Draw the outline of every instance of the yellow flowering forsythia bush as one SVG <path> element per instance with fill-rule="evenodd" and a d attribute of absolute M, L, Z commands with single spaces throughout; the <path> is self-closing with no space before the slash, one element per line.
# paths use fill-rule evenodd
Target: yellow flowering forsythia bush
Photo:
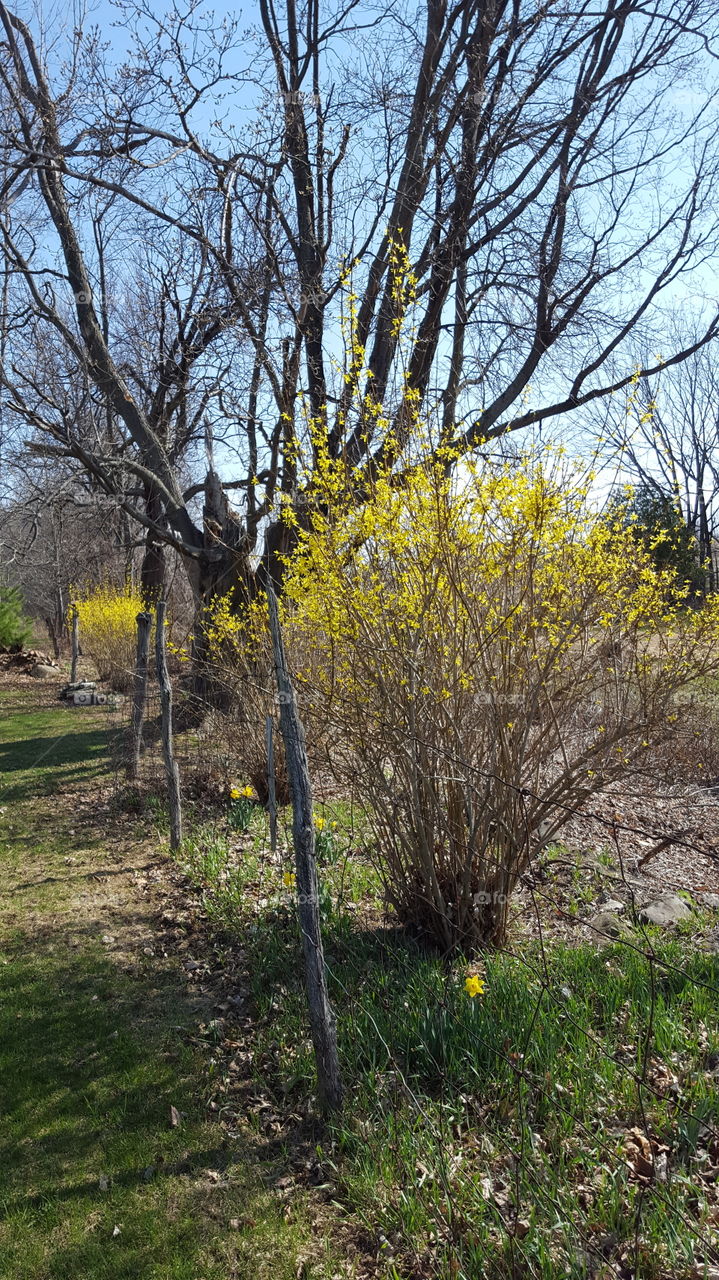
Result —
<path fill-rule="evenodd" d="M 719 600 L 696 613 L 683 610 L 682 585 L 656 570 L 617 517 L 611 522 L 592 513 L 578 478 L 562 473 L 561 463 L 498 466 L 468 462 L 448 481 L 442 468 L 408 470 L 401 485 L 388 474 L 378 479 L 362 505 L 347 506 L 338 470 L 327 466 L 323 507 L 288 566 L 286 629 L 307 720 L 332 724 L 332 765 L 342 784 L 357 786 L 374 826 L 378 861 L 391 899 L 403 919 L 426 930 L 445 949 L 502 942 L 510 896 L 535 850 L 558 832 L 567 815 L 597 789 L 641 760 L 651 744 L 671 732 L 676 693 L 719 666 Z"/>
<path fill-rule="evenodd" d="M 130 692 L 133 682 L 137 631 L 136 622 L 137 615 L 143 608 L 142 598 L 129 585 L 119 589 L 114 585 L 102 585 L 89 590 L 75 600 L 78 610 L 81 642 L 83 651 L 92 657 L 101 679 L 107 681 L 117 692 Z"/>

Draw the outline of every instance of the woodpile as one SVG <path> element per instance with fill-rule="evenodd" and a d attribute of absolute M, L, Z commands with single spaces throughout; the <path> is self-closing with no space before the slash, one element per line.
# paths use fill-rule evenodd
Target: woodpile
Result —
<path fill-rule="evenodd" d="M 41 651 L 34 649 L 21 649 L 17 646 L 0 647 L 0 670 L 19 675 L 34 676 L 41 678 L 51 678 L 60 671 L 54 659 Z"/>

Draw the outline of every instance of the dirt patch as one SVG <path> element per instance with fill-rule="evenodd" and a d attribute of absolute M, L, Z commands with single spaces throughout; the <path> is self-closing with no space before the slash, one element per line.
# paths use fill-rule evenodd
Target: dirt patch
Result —
<path fill-rule="evenodd" d="M 698 894 L 719 892 L 719 797 L 711 790 L 695 785 L 662 786 L 647 779 L 638 779 L 631 787 L 618 785 L 595 797 L 584 812 L 573 816 L 562 832 L 563 840 L 575 848 L 596 853 L 605 849 L 615 857 L 620 870 L 631 876 L 641 876 L 649 891 L 685 891 Z"/>

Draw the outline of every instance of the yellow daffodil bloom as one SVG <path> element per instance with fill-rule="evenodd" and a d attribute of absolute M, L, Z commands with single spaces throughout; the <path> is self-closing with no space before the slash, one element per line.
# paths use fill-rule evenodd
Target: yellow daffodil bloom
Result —
<path fill-rule="evenodd" d="M 483 980 L 476 975 L 469 975 L 465 980 L 465 990 L 470 998 L 483 995 L 485 991 L 485 984 Z"/>

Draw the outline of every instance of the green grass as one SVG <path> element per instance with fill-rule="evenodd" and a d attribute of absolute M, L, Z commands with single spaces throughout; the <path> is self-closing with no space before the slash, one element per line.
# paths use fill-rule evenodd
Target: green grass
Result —
<path fill-rule="evenodd" d="M 197 1062 L 178 1029 L 188 1016 L 171 983 L 151 987 L 124 979 L 103 956 L 100 947 L 87 943 L 77 957 L 67 957 L 60 938 L 53 953 L 32 956 L 34 940 L 18 933 L 5 943 L 0 1024 L 2 1099 L 0 1273 L 4 1277 L 168 1278 L 194 1280 L 199 1270 L 209 1280 L 222 1280 L 237 1261 L 238 1246 L 228 1222 L 238 1216 L 263 1219 L 268 1245 L 294 1251 L 297 1242 L 283 1229 L 279 1206 L 270 1206 L 259 1181 L 220 1129 L 205 1119 Z M 255 1235 L 242 1275 L 256 1274 L 258 1241 Z M 185 1117 L 180 1128 L 170 1127 L 171 1105 Z M 226 1185 L 220 1193 L 206 1171 L 220 1175 Z"/>
<path fill-rule="evenodd" d="M 522 942 L 516 951 L 484 956 L 486 995 L 473 1001 L 464 992 L 467 963 L 444 964 L 394 928 L 366 929 L 337 904 L 325 917 L 325 947 L 348 1101 L 325 1146 L 321 1157 L 336 1198 L 363 1221 L 385 1252 L 385 1274 L 398 1280 L 415 1275 L 462 1280 L 630 1275 L 637 1280 L 696 1280 L 718 1257 L 719 1196 L 713 1170 L 719 1162 L 719 962 L 681 934 L 670 941 L 656 929 L 637 936 L 634 947 Z M 291 904 L 251 900 L 257 860 L 240 861 L 227 879 L 227 851 L 221 847 L 195 871 L 214 919 L 239 933 L 249 954 L 256 1029 L 255 1069 L 285 1106 L 303 1109 L 314 1088 L 314 1064 L 308 1033 L 296 924 Z M 650 1135 L 660 1176 L 643 1180 L 630 1133 L 635 1128 Z M 361 894 L 369 890 L 355 858 L 354 884 Z M 326 881 L 335 868 L 320 869 Z"/>
<path fill-rule="evenodd" d="M 209 1069 L 196 1046 L 198 1014 L 178 964 L 144 952 L 135 940 L 138 922 L 130 890 L 111 896 L 132 866 L 147 860 L 147 847 L 123 849 L 105 814 L 99 826 L 76 812 L 76 802 L 109 783 L 105 713 L 38 705 L 37 690 L 0 691 L 0 1233 L 0 1275 L 3 1280 L 253 1280 L 335 1275 L 337 1262 L 321 1231 L 313 1229 L 305 1197 L 299 1192 L 289 1214 L 269 1186 L 281 1172 L 275 1155 L 264 1155 L 247 1131 L 219 1124 L 208 1111 Z M 113 949 L 102 940 L 106 930 L 127 946 Z M 182 1115 L 180 1126 L 171 1125 L 171 1106 Z"/>
<path fill-rule="evenodd" d="M 238 827 L 232 820 L 234 806 L 228 805 L 227 814 L 217 813 L 211 817 L 186 805 L 186 835 L 178 859 L 180 866 L 204 892 L 204 906 L 212 923 L 236 935 L 242 932 L 249 915 L 262 900 L 285 918 L 282 908 L 289 900 L 282 873 L 293 870 L 291 809 L 281 809 L 278 819 L 278 853 L 273 860 L 269 850 L 269 822 L 265 811 L 257 802 L 248 808 L 246 820 Z M 316 851 L 324 917 L 350 912 L 363 904 L 376 908 L 382 894 L 379 876 L 366 857 L 357 856 L 357 849 L 368 836 L 364 815 L 338 801 L 317 807 Z M 157 831 L 164 836 L 169 828 L 169 818 L 162 802 L 149 801 Z"/>
<path fill-rule="evenodd" d="M 626 943 L 575 946 L 517 936 L 515 949 L 483 957 L 486 994 L 472 1001 L 463 989 L 468 963 L 444 964 L 397 928 L 377 925 L 383 914 L 380 883 L 361 847 L 369 838 L 360 814 L 336 803 L 318 809 L 331 836 L 319 842 L 326 955 L 347 1096 L 344 1115 L 330 1127 L 317 1153 L 328 1193 L 350 1220 L 364 1223 L 387 1280 L 530 1280 L 610 1280 L 700 1280 L 719 1259 L 719 960 L 696 947 L 696 924 L 682 926 L 670 940 L 658 928 L 639 931 Z M 242 832 L 219 817 L 190 823 L 179 861 L 202 891 L 202 902 L 213 926 L 239 941 L 247 954 L 253 1014 L 253 1064 L 258 1088 L 272 1091 L 277 1112 L 304 1114 L 312 1104 L 316 1073 L 308 1030 L 297 927 L 291 896 L 282 887 L 282 870 L 292 864 L 289 852 L 274 862 L 268 857 L 266 816 L 256 807 Z M 593 893 L 583 873 L 569 869 L 562 910 L 585 915 Z M 648 1142 L 649 1167 L 641 1165 L 642 1141 Z"/>
<path fill-rule="evenodd" d="M 47 795 L 63 787 L 87 785 L 106 769 L 107 735 L 107 713 L 102 709 L 69 709 L 60 704 L 37 710 L 35 690 L 24 689 L 3 692 L 0 725 L 0 804 Z"/>

